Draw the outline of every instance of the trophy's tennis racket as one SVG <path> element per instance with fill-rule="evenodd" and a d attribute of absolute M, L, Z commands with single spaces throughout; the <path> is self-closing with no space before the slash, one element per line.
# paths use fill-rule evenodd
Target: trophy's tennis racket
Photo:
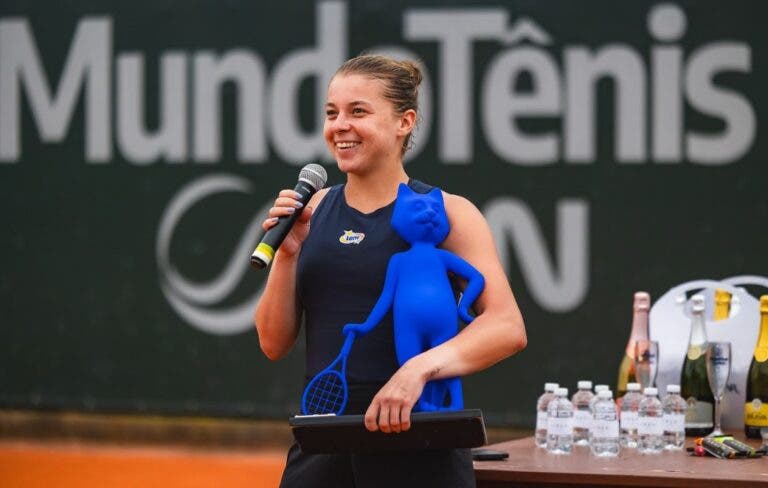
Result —
<path fill-rule="evenodd" d="M 348 397 L 346 375 L 346 362 L 356 335 L 354 332 L 349 332 L 339 355 L 332 363 L 313 378 L 304 390 L 302 397 L 302 411 L 303 415 L 332 414 L 341 415 L 346 405 Z"/>

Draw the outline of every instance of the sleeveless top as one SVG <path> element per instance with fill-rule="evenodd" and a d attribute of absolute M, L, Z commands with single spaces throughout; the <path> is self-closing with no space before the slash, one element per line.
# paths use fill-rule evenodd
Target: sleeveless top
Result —
<path fill-rule="evenodd" d="M 382 292 L 388 263 L 391 255 L 409 249 L 409 244 L 396 233 L 390 224 L 395 201 L 366 215 L 346 204 L 344 185 L 339 183 L 330 189 L 312 216 L 310 231 L 302 247 L 297 264 L 297 300 L 303 312 L 306 342 L 306 375 L 309 379 L 328 366 L 338 355 L 345 339 L 341 331 L 346 323 L 362 323 L 367 318 Z M 347 383 L 380 384 L 386 382 L 399 367 L 395 351 L 391 310 L 383 320 L 366 335 L 356 338 L 347 361 Z M 412 178 L 408 184 L 414 191 L 427 194 L 433 187 Z"/>

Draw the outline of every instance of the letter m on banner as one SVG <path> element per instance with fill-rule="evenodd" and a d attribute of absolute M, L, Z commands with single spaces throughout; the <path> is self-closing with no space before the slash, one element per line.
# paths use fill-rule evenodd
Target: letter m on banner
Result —
<path fill-rule="evenodd" d="M 85 97 L 86 157 L 91 161 L 105 162 L 111 158 L 111 129 L 110 104 L 112 36 L 112 21 L 108 18 L 86 18 L 78 23 L 55 94 L 52 95 L 51 85 L 46 78 L 42 61 L 27 19 L 9 18 L 0 20 L 0 162 L 15 162 L 21 157 L 21 99 L 22 87 L 27 96 L 34 121 L 43 142 L 58 142 L 64 139 L 70 124 L 78 95 L 82 87 Z"/>

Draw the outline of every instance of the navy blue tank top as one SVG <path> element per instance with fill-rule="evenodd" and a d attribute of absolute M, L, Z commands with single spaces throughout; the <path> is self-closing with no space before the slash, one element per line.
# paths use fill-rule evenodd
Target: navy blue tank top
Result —
<path fill-rule="evenodd" d="M 310 231 L 303 245 L 297 264 L 297 298 L 303 310 L 306 342 L 306 374 L 309 379 L 326 367 L 339 353 L 344 340 L 342 329 L 346 323 L 362 323 L 369 315 L 383 289 L 387 266 L 391 256 L 410 247 L 390 226 L 394 203 L 365 214 L 347 205 L 344 193 L 344 184 L 339 184 L 330 189 L 312 216 Z M 394 342 L 391 310 L 381 323 L 365 336 L 356 338 L 347 362 L 347 379 L 349 383 L 385 383 L 398 368 Z M 408 184 L 415 191 L 427 194 L 433 187 L 412 178 Z"/>

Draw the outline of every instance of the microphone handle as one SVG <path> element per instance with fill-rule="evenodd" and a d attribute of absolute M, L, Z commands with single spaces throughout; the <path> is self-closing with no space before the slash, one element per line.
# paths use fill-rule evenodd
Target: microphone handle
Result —
<path fill-rule="evenodd" d="M 316 191 L 314 187 L 304 181 L 299 180 L 294 190 L 297 193 L 302 197 L 298 200 L 304 205 L 288 216 L 278 217 L 278 221 L 276 225 L 266 231 L 252 255 L 250 261 L 253 267 L 257 269 L 262 269 L 269 265 L 282 242 L 289 232 L 296 221 L 303 211 L 309 201 Z"/>

